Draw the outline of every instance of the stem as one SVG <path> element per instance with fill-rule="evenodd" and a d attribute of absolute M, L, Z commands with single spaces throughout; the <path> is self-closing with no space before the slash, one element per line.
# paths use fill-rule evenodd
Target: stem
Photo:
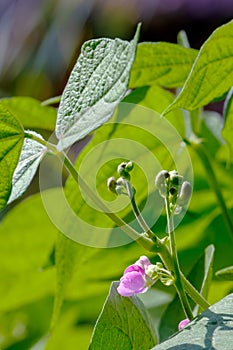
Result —
<path fill-rule="evenodd" d="M 163 262 L 167 269 L 171 271 L 174 269 L 174 263 L 171 255 L 167 247 L 150 229 L 141 215 L 136 203 L 135 199 L 131 202 L 137 218 L 140 220 L 140 224 L 147 225 L 143 227 L 148 235 L 149 231 L 152 236 L 153 234 L 153 241 L 144 235 L 140 234 L 127 224 L 123 220 L 113 213 L 109 212 L 109 209 L 93 194 L 91 190 L 83 179 L 79 175 L 71 162 L 64 153 L 59 152 L 54 144 L 52 144 L 40 138 L 35 135 L 25 132 L 25 137 L 32 139 L 43 145 L 49 149 L 54 155 L 58 156 L 65 165 L 68 170 L 76 182 L 84 187 L 86 192 L 91 198 L 110 218 L 114 222 L 130 237 L 135 240 L 144 248 L 149 251 L 158 254 Z M 191 284 L 185 277 L 182 273 L 180 275 L 185 289 L 190 296 L 203 310 L 209 307 L 209 304 L 203 297 Z"/>
<path fill-rule="evenodd" d="M 137 205 L 135 200 L 135 196 L 134 195 L 131 199 L 131 205 L 135 216 L 139 224 L 145 233 L 152 239 L 156 238 L 155 237 L 154 233 L 152 232 L 150 228 L 147 224 L 142 215 Z"/>
<path fill-rule="evenodd" d="M 110 211 L 108 207 L 100 200 L 94 195 L 92 191 L 87 184 L 84 179 L 82 179 L 69 159 L 64 153 L 61 153 L 60 158 L 64 163 L 65 166 L 68 170 L 76 182 L 78 184 L 83 188 L 86 193 L 99 208 L 118 226 L 130 237 L 135 240 L 146 249 L 149 250 L 153 247 L 153 242 L 149 239 L 143 235 L 140 234 L 114 213 Z"/>
<path fill-rule="evenodd" d="M 180 274 L 183 284 L 185 290 L 189 295 L 194 302 L 200 306 L 203 310 L 207 309 L 210 305 L 206 300 L 196 289 L 186 278 L 180 270 Z M 163 245 L 161 245 L 158 254 L 166 267 L 169 271 L 173 271 L 174 269 L 174 263 L 169 250 L 168 250 L 167 246 Z"/>
<path fill-rule="evenodd" d="M 51 151 L 54 155 L 58 155 L 59 153 L 59 152 L 54 144 L 51 143 L 33 134 L 26 132 L 24 132 L 25 139 L 26 138 L 31 139 L 41 144 L 46 147 L 47 147 L 47 149 Z"/>
<path fill-rule="evenodd" d="M 52 144 L 36 136 L 36 135 L 25 132 L 25 137 L 32 139 L 47 147 L 52 153 L 58 157 L 65 166 L 76 182 L 78 184 L 83 187 L 84 190 L 96 205 L 118 226 L 130 237 L 138 242 L 141 246 L 150 251 L 150 250 L 155 248 L 154 242 L 143 234 L 140 234 L 114 213 L 110 211 L 108 207 L 100 200 L 94 195 L 92 191 L 84 180 L 80 176 L 71 162 L 64 152 L 59 152 L 54 144 Z"/>
<path fill-rule="evenodd" d="M 165 199 L 166 212 L 167 216 L 167 221 L 168 231 L 170 238 L 170 244 L 171 254 L 173 261 L 175 277 L 175 283 L 176 289 L 178 294 L 184 311 L 186 316 L 189 320 L 193 320 L 193 316 L 191 308 L 188 301 L 187 295 L 186 295 L 181 276 L 181 272 L 180 270 L 178 257 L 177 253 L 175 235 L 173 217 L 169 207 L 169 202 L 168 195 Z"/>
<path fill-rule="evenodd" d="M 211 186 L 215 193 L 217 200 L 222 212 L 223 218 L 231 238 L 233 241 L 233 222 L 230 214 L 227 207 L 217 179 L 215 175 L 211 161 L 208 153 L 206 149 L 201 143 L 191 143 L 191 146 L 194 148 L 198 155 L 207 173 L 209 182 Z"/>
<path fill-rule="evenodd" d="M 59 96 L 56 96 L 48 99 L 42 102 L 41 101 L 41 105 L 46 106 L 59 103 L 61 99 L 61 98 L 60 94 Z"/>

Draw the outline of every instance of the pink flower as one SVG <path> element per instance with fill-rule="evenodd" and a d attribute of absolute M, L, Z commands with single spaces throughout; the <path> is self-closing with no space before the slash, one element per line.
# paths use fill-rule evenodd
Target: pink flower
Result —
<path fill-rule="evenodd" d="M 179 323 L 178 328 L 179 331 L 187 325 L 190 321 L 189 319 L 185 319 L 183 320 Z"/>
<path fill-rule="evenodd" d="M 147 291 L 149 286 L 153 284 L 153 280 L 146 274 L 146 270 L 151 263 L 150 262 L 148 258 L 144 256 L 142 256 L 136 263 L 127 267 L 120 281 L 119 285 L 117 289 L 119 294 L 123 296 L 131 296 L 135 294 L 143 293 Z"/>

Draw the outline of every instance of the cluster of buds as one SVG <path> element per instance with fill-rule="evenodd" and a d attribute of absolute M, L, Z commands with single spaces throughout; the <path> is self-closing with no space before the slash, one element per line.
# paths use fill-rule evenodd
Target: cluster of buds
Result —
<path fill-rule="evenodd" d="M 121 277 L 119 285 L 117 289 L 119 294 L 123 296 L 131 296 L 136 294 L 145 293 L 156 281 L 160 279 L 162 283 L 168 286 L 174 283 L 174 278 L 169 271 L 168 271 L 163 267 L 162 263 L 159 262 L 155 264 L 151 264 L 150 260 L 145 256 L 141 256 L 139 260 L 138 260 L 132 265 L 126 268 L 122 277 Z"/>
<path fill-rule="evenodd" d="M 179 214 L 184 206 L 186 206 L 191 198 L 192 190 L 191 184 L 187 181 L 183 181 L 183 176 L 179 175 L 177 171 L 173 170 L 169 172 L 165 170 L 161 170 L 157 175 L 155 179 L 155 183 L 158 189 L 160 194 L 163 198 L 168 198 L 170 206 L 170 210 L 175 214 Z"/>
<path fill-rule="evenodd" d="M 134 166 L 132 161 L 128 161 L 130 162 L 123 162 L 118 166 L 117 171 L 120 177 L 117 179 L 114 177 L 110 177 L 107 182 L 108 189 L 112 192 L 118 195 L 124 194 L 129 196 L 132 197 L 135 191 L 131 184 L 130 183 L 130 175 L 129 173 L 133 170 L 133 166 Z"/>

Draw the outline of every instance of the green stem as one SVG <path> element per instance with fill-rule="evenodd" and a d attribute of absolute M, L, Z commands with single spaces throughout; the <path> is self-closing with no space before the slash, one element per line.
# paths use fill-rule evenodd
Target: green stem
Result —
<path fill-rule="evenodd" d="M 140 234 L 125 222 L 118 216 L 109 210 L 109 208 L 99 199 L 95 195 L 84 180 L 80 176 L 67 156 L 63 153 L 60 156 L 60 158 L 64 163 L 65 166 L 68 170 L 76 182 L 78 184 L 82 187 L 84 191 L 99 208 L 118 226 L 130 237 L 135 240 L 146 249 L 149 250 L 153 247 L 153 242 L 149 239 L 143 235 Z"/>
<path fill-rule="evenodd" d="M 167 221 L 168 231 L 170 239 L 170 246 L 171 254 L 173 261 L 174 270 L 175 278 L 175 286 L 181 302 L 184 311 L 186 316 L 189 320 L 193 320 L 193 316 L 191 308 L 188 301 L 187 295 L 186 295 L 181 276 L 181 272 L 180 270 L 179 263 L 176 246 L 175 233 L 174 228 L 173 215 L 170 210 L 169 205 L 169 200 L 167 196 L 165 199 L 166 212 L 167 216 Z"/>
<path fill-rule="evenodd" d="M 207 177 L 211 186 L 215 193 L 217 200 L 222 212 L 223 218 L 231 238 L 233 241 L 233 222 L 230 214 L 227 207 L 217 179 L 215 175 L 213 167 L 211 162 L 210 157 L 205 147 L 200 143 L 191 143 L 191 146 L 194 148 L 198 155 L 207 173 Z"/>
<path fill-rule="evenodd" d="M 142 215 L 139 209 L 135 200 L 135 196 L 134 195 L 131 199 L 131 205 L 135 216 L 139 224 L 145 233 L 152 239 L 156 238 L 155 237 L 154 233 L 152 232 L 150 228 L 147 224 Z"/>
<path fill-rule="evenodd" d="M 57 96 L 56 96 L 48 99 L 42 102 L 41 101 L 41 105 L 46 106 L 59 103 L 61 99 L 61 95 Z"/>
<path fill-rule="evenodd" d="M 108 207 L 99 199 L 95 195 L 84 180 L 78 173 L 72 163 L 69 159 L 64 152 L 59 152 L 54 144 L 52 144 L 36 136 L 36 135 L 25 132 L 25 137 L 32 139 L 40 143 L 45 146 L 54 154 L 58 157 L 65 166 L 76 182 L 79 185 L 83 188 L 85 192 L 98 207 L 118 226 L 130 237 L 138 242 L 141 246 L 150 251 L 155 246 L 153 241 L 144 234 L 140 234 L 114 213 L 110 211 Z"/>
<path fill-rule="evenodd" d="M 186 278 L 181 271 L 180 274 L 183 284 L 185 290 L 194 302 L 200 306 L 203 310 L 207 309 L 210 305 L 206 300 L 196 289 Z M 173 271 L 174 269 L 174 263 L 169 250 L 166 245 L 161 245 L 158 254 L 166 267 L 169 271 Z"/>
<path fill-rule="evenodd" d="M 71 162 L 64 153 L 59 152 L 54 144 L 52 144 L 40 138 L 35 135 L 25 132 L 25 137 L 32 139 L 38 142 L 48 148 L 54 155 L 58 156 L 65 165 L 69 172 L 76 182 L 84 187 L 86 192 L 92 199 L 105 213 L 107 215 L 130 237 L 137 241 L 142 247 L 151 252 L 158 254 L 168 270 L 173 271 L 174 267 L 173 260 L 169 251 L 166 245 L 151 231 L 150 231 L 153 236 L 153 241 L 144 234 L 140 234 L 131 227 L 124 222 L 123 220 L 113 213 L 109 213 L 109 209 L 96 197 L 88 186 L 85 182 L 79 175 Z M 185 289 L 190 296 L 203 310 L 209 307 L 208 303 L 203 297 L 191 284 L 185 277 L 181 272 L 181 278 L 183 282 Z M 139 214 L 139 210 L 134 199 L 133 203 L 135 212 L 135 213 Z M 140 216 L 140 223 L 142 224 L 141 218 L 143 220 L 143 225 L 146 224 L 141 215 L 137 215 L 138 219 Z M 144 232 L 148 232 L 149 227 L 147 225 L 147 230 Z"/>

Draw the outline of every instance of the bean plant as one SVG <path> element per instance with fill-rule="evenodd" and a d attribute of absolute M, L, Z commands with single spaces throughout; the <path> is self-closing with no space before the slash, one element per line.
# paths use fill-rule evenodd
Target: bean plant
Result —
<path fill-rule="evenodd" d="M 85 41 L 62 95 L 40 102 L 30 97 L 12 97 L 0 99 L 0 207 L 1 211 L 0 242 L 0 349 L 81 349 L 99 350 L 200 349 L 233 349 L 233 269 L 232 262 L 233 240 L 232 142 L 233 134 L 233 20 L 214 31 L 198 51 L 190 48 L 187 36 L 183 31 L 178 34 L 177 44 L 162 42 L 139 42 L 140 23 L 132 41 L 102 38 Z M 40 186 L 33 195 L 31 182 Z M 214 111 L 216 102 L 222 113 Z"/>

